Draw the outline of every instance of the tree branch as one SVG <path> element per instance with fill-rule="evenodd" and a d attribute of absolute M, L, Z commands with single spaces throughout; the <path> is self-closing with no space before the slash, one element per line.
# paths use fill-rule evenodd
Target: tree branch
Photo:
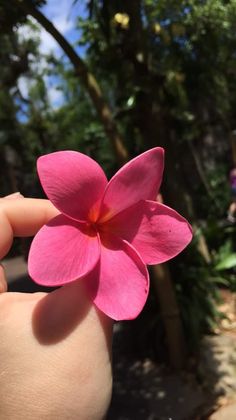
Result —
<path fill-rule="evenodd" d="M 123 140 L 113 119 L 111 110 L 104 97 L 97 81 L 93 74 L 90 73 L 86 65 L 70 44 L 48 19 L 28 0 L 19 1 L 19 4 L 25 12 L 35 18 L 40 25 L 55 39 L 71 62 L 75 69 L 76 74 L 81 81 L 84 87 L 88 93 L 97 112 L 98 116 L 111 143 L 117 160 L 120 165 L 124 164 L 128 159 L 128 152 L 124 145 Z"/>

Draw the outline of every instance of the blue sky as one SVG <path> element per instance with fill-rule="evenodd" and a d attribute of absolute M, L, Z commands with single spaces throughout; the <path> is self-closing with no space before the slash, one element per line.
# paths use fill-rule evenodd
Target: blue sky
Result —
<path fill-rule="evenodd" d="M 76 17 L 79 16 L 86 17 L 86 0 L 78 1 L 73 5 L 73 0 L 48 0 L 47 4 L 41 9 L 46 16 L 51 20 L 56 28 L 65 36 L 67 40 L 74 44 L 78 38 L 79 34 L 74 28 L 76 23 Z M 60 49 L 52 37 L 46 31 L 42 30 L 41 33 L 41 51 L 48 52 L 53 50 L 55 54 L 60 54 Z"/>
<path fill-rule="evenodd" d="M 79 37 L 79 31 L 75 29 L 77 16 L 86 17 L 86 0 L 78 1 L 75 5 L 73 0 L 48 0 L 46 5 L 41 10 L 45 15 L 64 36 L 74 47 Z M 62 59 L 63 55 L 63 52 L 51 35 L 42 28 L 40 28 L 39 36 L 40 38 L 40 51 L 43 55 L 53 53 L 58 58 Z M 58 79 L 54 76 L 45 76 L 44 79 L 48 88 L 48 96 L 52 107 L 57 108 L 63 103 L 64 99 L 63 94 L 59 88 L 58 90 Z M 35 82 L 24 77 L 21 77 L 18 84 L 21 91 L 24 97 L 27 97 L 29 87 Z M 29 28 L 20 27 L 20 32 L 23 37 L 28 38 L 33 35 L 29 33 Z M 76 46 L 76 49 L 80 55 L 84 56 L 84 48 Z M 46 61 L 42 59 L 42 63 L 36 63 L 37 66 L 44 66 Z"/>

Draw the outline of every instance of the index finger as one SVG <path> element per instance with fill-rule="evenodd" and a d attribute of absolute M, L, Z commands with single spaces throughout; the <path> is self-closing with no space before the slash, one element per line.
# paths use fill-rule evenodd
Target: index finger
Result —
<path fill-rule="evenodd" d="M 11 247 L 14 236 L 21 237 L 34 236 L 40 228 L 52 218 L 56 216 L 59 212 L 52 204 L 49 200 L 40 199 L 22 198 L 24 199 L 6 200 L 4 199 L 0 200 L 0 259 L 5 256 Z"/>

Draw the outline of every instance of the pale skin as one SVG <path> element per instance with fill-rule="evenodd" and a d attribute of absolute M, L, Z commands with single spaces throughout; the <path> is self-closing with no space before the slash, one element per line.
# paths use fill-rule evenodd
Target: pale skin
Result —
<path fill-rule="evenodd" d="M 88 298 L 82 282 L 78 281 L 65 286 L 50 293 L 37 293 L 31 294 L 7 292 L 7 284 L 3 267 L 0 268 L 0 420 L 51 420 L 55 419 L 66 420 L 98 420 L 104 418 L 110 402 L 112 383 L 111 358 L 112 321 L 98 310 L 94 306 Z M 34 235 L 48 220 L 55 216 L 58 212 L 48 200 L 28 199 L 17 194 L 0 199 L 0 259 L 6 255 L 11 247 L 14 236 L 23 237 Z"/>

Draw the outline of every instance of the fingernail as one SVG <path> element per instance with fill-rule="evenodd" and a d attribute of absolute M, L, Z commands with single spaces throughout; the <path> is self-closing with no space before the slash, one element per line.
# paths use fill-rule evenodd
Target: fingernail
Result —
<path fill-rule="evenodd" d="M 4 197 L 4 199 L 9 199 L 7 200 L 12 199 L 24 198 L 24 197 L 20 192 L 16 192 L 14 193 L 13 193 Z"/>

